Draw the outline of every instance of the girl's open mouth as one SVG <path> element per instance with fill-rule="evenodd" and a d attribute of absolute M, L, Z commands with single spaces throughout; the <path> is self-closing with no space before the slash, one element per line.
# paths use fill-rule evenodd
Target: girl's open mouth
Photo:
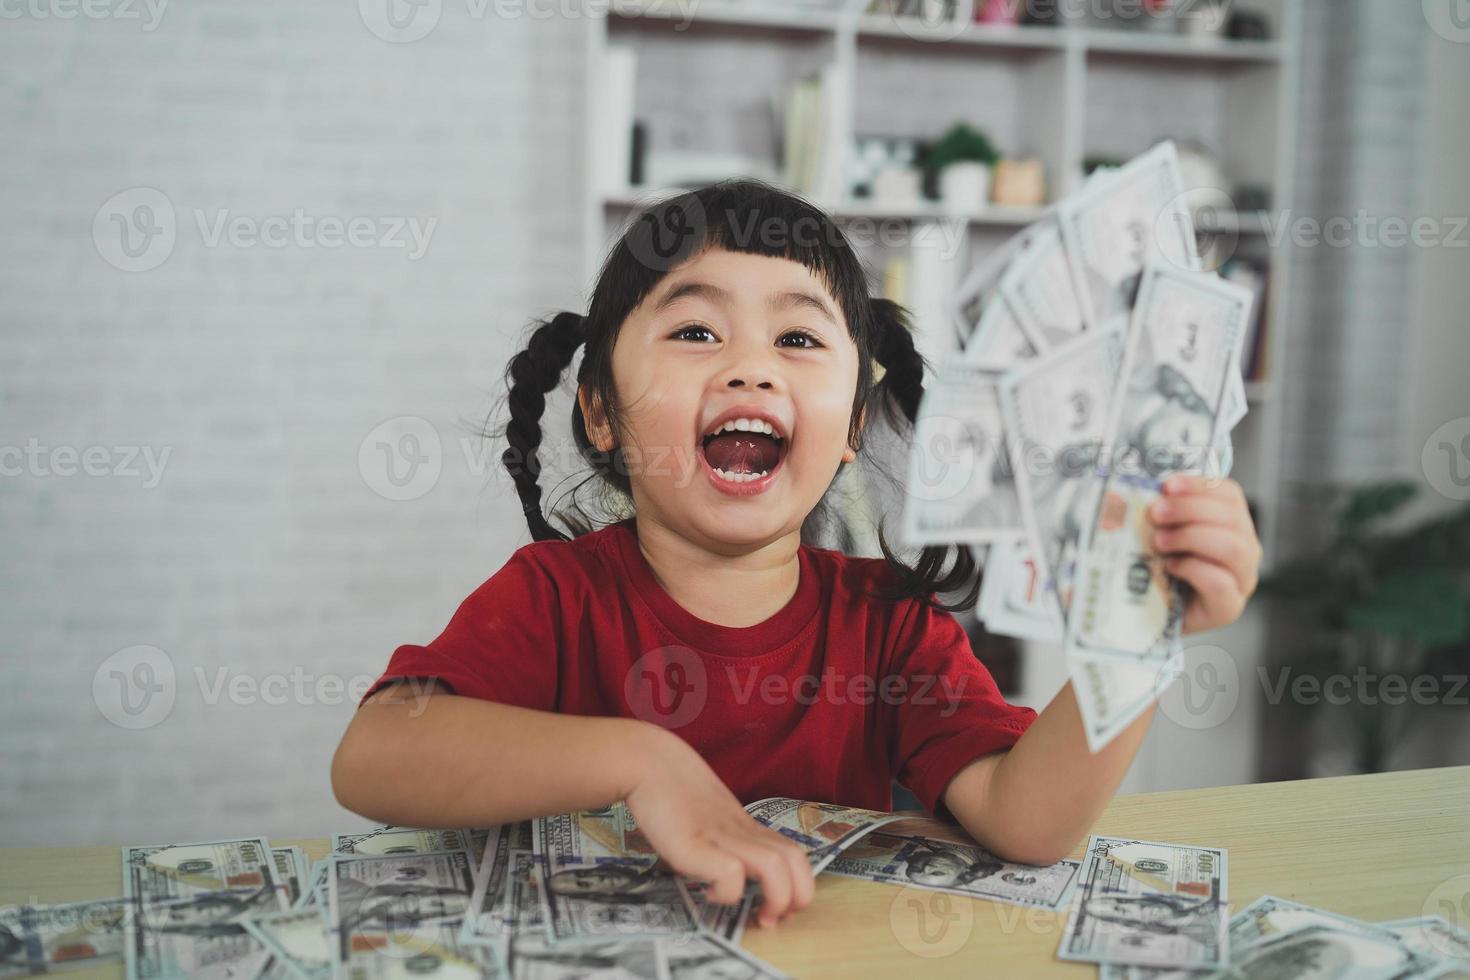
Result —
<path fill-rule="evenodd" d="M 758 420 L 752 426 L 741 420 L 739 429 L 733 421 L 704 436 L 696 450 L 703 468 L 715 488 L 731 496 L 748 496 L 760 493 L 771 485 L 779 472 L 788 451 L 788 442 L 768 424 L 762 426 Z"/>

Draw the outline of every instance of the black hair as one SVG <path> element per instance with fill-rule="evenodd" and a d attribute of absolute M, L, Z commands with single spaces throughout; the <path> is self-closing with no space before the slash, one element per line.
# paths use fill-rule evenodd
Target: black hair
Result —
<path fill-rule="evenodd" d="M 540 446 L 546 395 L 558 389 L 579 347 L 586 346 L 575 380 L 614 433 L 621 430 L 612 374 L 612 351 L 626 317 L 649 295 L 668 272 L 711 249 L 796 260 L 822 280 L 842 310 L 858 354 L 858 377 L 849 427 L 849 444 L 861 452 L 863 410 L 875 398 L 895 433 L 913 428 L 922 395 L 926 360 L 915 348 L 910 314 L 900 303 L 870 295 L 867 270 L 841 230 L 820 207 L 762 180 L 741 178 L 718 181 L 656 202 L 637 215 L 611 249 L 596 279 L 586 316 L 566 311 L 535 322 L 525 347 L 510 360 L 505 376 L 510 415 L 503 432 L 508 444 L 500 459 L 513 479 L 533 540 L 571 539 L 550 524 L 542 509 Z M 880 521 L 877 538 L 894 577 L 873 596 L 884 599 L 916 599 L 952 612 L 973 607 L 981 584 L 972 550 L 962 545 L 924 547 L 914 565 L 907 564 L 890 549 Z M 580 403 L 573 402 L 571 425 L 577 452 L 594 471 L 582 483 L 594 482 L 611 522 L 632 515 L 631 485 L 620 447 L 602 452 L 591 441 Z M 596 526 L 574 495 L 580 484 L 572 490 L 573 513 L 555 512 L 576 537 L 589 532 Z M 954 604 L 938 602 L 936 593 L 964 592 Z M 946 572 L 950 550 L 958 552 Z"/>

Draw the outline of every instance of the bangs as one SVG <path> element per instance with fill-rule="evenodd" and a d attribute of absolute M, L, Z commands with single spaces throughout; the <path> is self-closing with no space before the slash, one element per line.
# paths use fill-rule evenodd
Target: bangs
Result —
<path fill-rule="evenodd" d="M 612 291 L 613 309 L 589 312 L 600 323 L 616 323 L 637 307 L 670 271 L 708 251 L 716 249 L 790 260 L 801 264 L 822 283 L 842 310 L 850 337 L 862 346 L 869 328 L 869 285 L 863 265 L 839 227 L 820 208 L 793 194 L 760 180 L 744 178 L 721 181 L 656 202 L 638 214 L 610 255 L 604 269 L 604 281 L 622 286 Z"/>

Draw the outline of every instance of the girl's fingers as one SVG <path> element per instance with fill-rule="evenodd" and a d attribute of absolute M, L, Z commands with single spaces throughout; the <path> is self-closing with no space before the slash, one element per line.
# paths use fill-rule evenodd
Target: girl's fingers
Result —
<path fill-rule="evenodd" d="M 739 857 L 707 840 L 699 840 L 691 844 L 686 851 L 670 857 L 670 863 L 677 872 L 694 879 L 708 882 L 707 895 L 711 901 L 721 904 L 733 904 L 739 901 L 744 893 L 746 881 L 746 866 Z"/>
<path fill-rule="evenodd" d="M 1161 529 L 1154 534 L 1154 544 L 1158 551 L 1166 555 L 1188 554 L 1205 559 L 1229 570 L 1238 588 L 1247 594 L 1254 591 L 1260 556 L 1260 545 L 1253 535 L 1248 537 L 1238 530 L 1212 524 L 1191 524 Z"/>
<path fill-rule="evenodd" d="M 1239 503 L 1219 495 L 1199 494 L 1190 494 L 1171 497 L 1160 497 L 1148 507 L 1148 517 L 1155 526 L 1163 527 L 1191 523 L 1212 524 L 1231 527 L 1249 527 L 1254 532 L 1248 513 Z"/>
<path fill-rule="evenodd" d="M 1232 572 L 1218 564 L 1195 556 L 1170 557 L 1165 560 L 1165 568 L 1168 573 L 1188 583 L 1196 593 L 1186 613 L 1184 627 L 1186 632 L 1193 632 L 1233 622 L 1243 610 L 1248 592 L 1242 591 Z"/>
<path fill-rule="evenodd" d="M 1193 474 L 1173 474 L 1166 479 L 1163 486 L 1163 492 L 1166 497 L 1201 494 L 1222 495 L 1227 498 L 1234 497 L 1243 503 L 1245 499 L 1243 488 L 1237 481 L 1228 478 L 1212 477 Z"/>
<path fill-rule="evenodd" d="M 792 910 L 806 907 L 813 898 L 815 885 L 810 863 L 804 850 L 793 842 L 769 830 L 767 836 L 773 838 L 770 843 L 789 869 L 792 883 Z"/>
<path fill-rule="evenodd" d="M 721 840 L 721 846 L 731 851 L 742 861 L 747 871 L 760 882 L 762 901 L 756 912 L 760 922 L 764 927 L 772 924 L 788 911 L 793 890 L 790 868 L 775 848 L 743 836 Z"/>

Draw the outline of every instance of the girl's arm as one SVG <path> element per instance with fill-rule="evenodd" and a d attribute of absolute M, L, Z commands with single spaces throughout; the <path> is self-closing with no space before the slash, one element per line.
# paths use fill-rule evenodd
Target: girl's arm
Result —
<path fill-rule="evenodd" d="M 1140 746 L 1154 712 L 1153 704 L 1095 755 L 1089 751 L 1072 683 L 1068 681 L 1012 748 L 976 759 L 956 775 L 944 792 L 945 803 L 972 837 L 1002 858 L 1022 863 L 1046 866 L 1063 859 L 1084 838 L 1117 789 Z"/>
<path fill-rule="evenodd" d="M 1089 751 L 1073 686 L 1069 680 L 1011 749 L 975 759 L 952 779 L 944 794 L 945 803 L 971 835 L 1004 858 L 1046 866 L 1066 856 L 1084 837 L 1115 792 L 1145 737 L 1154 704 L 1095 755 Z M 1237 481 L 1176 474 L 1165 482 L 1162 497 L 1150 505 L 1148 516 L 1154 527 L 1153 548 L 1165 557 L 1165 570 L 1189 584 L 1192 594 L 1183 619 L 1184 634 L 1219 628 L 1237 619 L 1257 584 L 1262 553 L 1243 491 Z"/>
<path fill-rule="evenodd" d="M 450 694 L 439 685 L 400 680 L 369 697 L 356 712 L 332 761 L 333 790 L 341 805 L 371 819 L 400 826 L 449 828 L 484 826 L 585 809 L 595 809 L 623 800 L 650 843 L 675 871 L 710 883 L 712 900 L 726 904 L 738 901 L 748 877 L 760 880 L 763 898 L 757 915 L 764 926 L 810 902 L 815 883 L 802 848 L 755 821 L 698 753 L 674 733 L 638 719 L 564 715 Z"/>

